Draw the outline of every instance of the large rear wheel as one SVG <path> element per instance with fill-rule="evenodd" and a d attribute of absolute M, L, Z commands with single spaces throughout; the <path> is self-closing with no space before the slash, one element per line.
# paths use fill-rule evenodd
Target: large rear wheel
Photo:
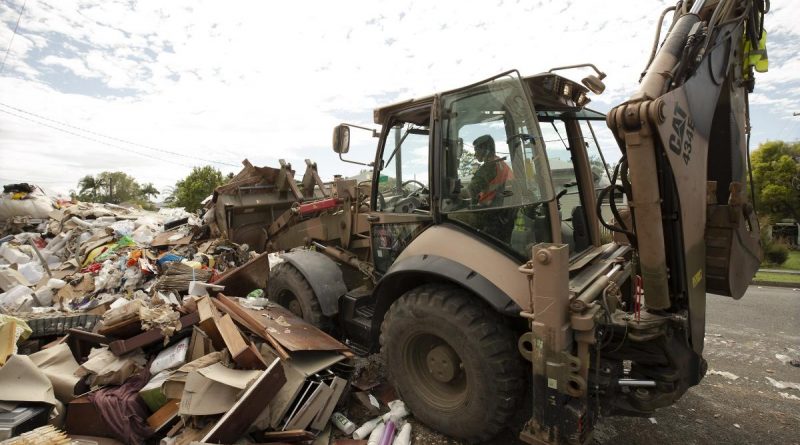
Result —
<path fill-rule="evenodd" d="M 455 286 L 443 284 L 431 284 L 418 287 L 406 293 L 391 306 L 383 321 L 380 340 L 390 380 L 417 419 L 445 434 L 475 442 L 484 441 L 494 436 L 508 423 L 525 392 L 521 358 L 517 350 L 515 336 L 502 317 L 468 291 Z"/>

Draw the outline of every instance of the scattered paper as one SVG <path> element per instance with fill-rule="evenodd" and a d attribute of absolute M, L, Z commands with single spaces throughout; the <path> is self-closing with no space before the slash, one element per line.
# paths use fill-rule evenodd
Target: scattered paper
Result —
<path fill-rule="evenodd" d="M 776 380 L 769 377 L 765 377 L 769 382 L 773 386 L 778 389 L 794 389 L 800 391 L 800 383 L 789 382 L 785 382 Z"/>
<path fill-rule="evenodd" d="M 140 352 L 136 352 L 118 357 L 106 348 L 96 348 L 91 350 L 88 360 L 75 372 L 75 376 L 82 377 L 88 374 L 95 374 L 91 381 L 91 386 L 95 387 L 107 385 L 121 385 L 132 375 L 140 370 L 146 362 L 144 355 Z"/>
<path fill-rule="evenodd" d="M 39 351 L 29 356 L 35 365 L 45 374 L 52 384 L 54 389 L 55 395 L 58 399 L 66 403 L 75 398 L 75 387 L 81 378 L 74 376 L 80 366 L 75 360 L 69 347 L 66 343 L 62 343 L 53 347 Z"/>
<path fill-rule="evenodd" d="M 779 393 L 780 396 L 786 399 L 800 401 L 800 397 L 788 393 L 784 393 L 783 392 Z"/>
<path fill-rule="evenodd" d="M 736 380 L 740 377 L 730 372 L 725 371 L 709 370 L 706 375 L 717 375 L 721 376 L 730 380 Z"/>
<path fill-rule="evenodd" d="M 7 402 L 42 402 L 53 405 L 58 405 L 54 392 L 52 384 L 48 378 L 36 365 L 29 356 L 19 355 L 12 355 L 3 367 L 0 367 L 0 400 Z"/>

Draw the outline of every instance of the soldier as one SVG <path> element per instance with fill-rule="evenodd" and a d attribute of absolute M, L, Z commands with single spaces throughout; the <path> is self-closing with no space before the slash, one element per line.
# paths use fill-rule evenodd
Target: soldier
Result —
<path fill-rule="evenodd" d="M 501 206 L 503 202 L 503 192 L 507 181 L 514 177 L 509 166 L 505 163 L 503 158 L 496 156 L 494 139 L 489 135 L 483 135 L 473 141 L 476 160 L 483 163 L 474 174 L 469 184 L 469 191 L 472 198 L 472 203 L 480 207 L 494 207 Z"/>

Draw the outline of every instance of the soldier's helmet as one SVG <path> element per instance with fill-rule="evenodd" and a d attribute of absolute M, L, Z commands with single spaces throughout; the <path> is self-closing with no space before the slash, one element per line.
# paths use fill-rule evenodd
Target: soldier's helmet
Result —
<path fill-rule="evenodd" d="M 491 156 L 495 154 L 495 144 L 494 140 L 489 134 L 483 135 L 477 138 L 473 142 L 473 146 L 477 157 Z"/>

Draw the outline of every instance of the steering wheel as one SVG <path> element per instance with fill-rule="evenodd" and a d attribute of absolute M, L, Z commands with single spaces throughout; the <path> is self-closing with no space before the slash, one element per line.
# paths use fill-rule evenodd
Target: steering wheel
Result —
<path fill-rule="evenodd" d="M 401 183 L 401 187 L 404 188 L 409 184 L 415 184 L 420 186 L 419 190 L 423 190 L 427 188 L 427 186 L 419 181 L 418 180 L 410 179 L 412 180 L 408 180 Z"/>

